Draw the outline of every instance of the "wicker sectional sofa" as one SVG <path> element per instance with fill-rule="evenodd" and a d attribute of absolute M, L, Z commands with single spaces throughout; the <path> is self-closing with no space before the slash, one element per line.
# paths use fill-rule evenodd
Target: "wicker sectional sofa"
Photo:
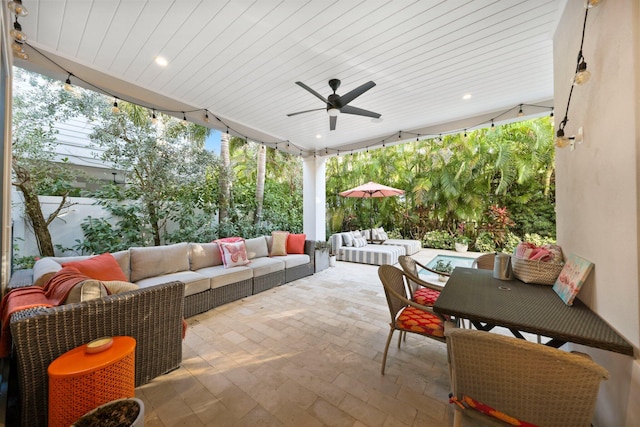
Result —
<path fill-rule="evenodd" d="M 230 302 L 312 274 L 314 270 L 314 241 L 305 241 L 303 254 L 269 257 L 271 236 L 245 240 L 250 265 L 224 268 L 217 243 L 182 243 L 157 247 L 133 248 L 113 254 L 128 280 L 137 284 L 140 288 L 122 293 L 54 307 L 40 307 L 19 311 L 12 315 L 10 323 L 20 398 L 21 425 L 47 426 L 48 384 L 47 368 L 51 362 L 64 353 L 99 337 L 124 335 L 136 338 L 136 388 L 156 377 L 179 367 L 182 360 L 182 319 Z M 64 263 L 90 257 L 65 257 L 61 258 L 45 258 L 37 262 L 33 270 L 22 270 L 13 275 L 9 288 L 13 288 L 42 283 Z"/>

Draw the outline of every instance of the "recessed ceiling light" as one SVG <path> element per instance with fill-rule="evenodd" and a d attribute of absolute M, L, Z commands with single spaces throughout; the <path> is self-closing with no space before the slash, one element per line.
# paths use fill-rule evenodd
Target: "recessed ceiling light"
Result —
<path fill-rule="evenodd" d="M 156 64 L 162 67 L 166 67 L 168 64 L 168 63 L 167 59 L 161 56 L 156 56 L 154 60 L 155 60 Z"/>
<path fill-rule="evenodd" d="M 316 137 L 317 139 L 321 139 L 322 137 L 322 135 L 321 134 L 317 134 Z"/>
<path fill-rule="evenodd" d="M 468 100 L 472 98 L 472 95 L 470 93 L 466 93 L 468 94 L 463 95 L 463 100 Z"/>

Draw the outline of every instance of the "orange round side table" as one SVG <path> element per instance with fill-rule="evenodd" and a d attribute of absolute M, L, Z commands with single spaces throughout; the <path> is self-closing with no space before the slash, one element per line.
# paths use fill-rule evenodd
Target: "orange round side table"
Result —
<path fill-rule="evenodd" d="M 133 337 L 120 336 L 112 338 L 112 343 L 108 340 L 86 344 L 66 352 L 51 363 L 48 368 L 49 384 L 48 419 L 48 426 L 53 427 L 62 426 L 67 427 L 87 412 L 103 404 L 116 399 L 128 397 L 135 397 L 135 351 L 136 341 Z"/>

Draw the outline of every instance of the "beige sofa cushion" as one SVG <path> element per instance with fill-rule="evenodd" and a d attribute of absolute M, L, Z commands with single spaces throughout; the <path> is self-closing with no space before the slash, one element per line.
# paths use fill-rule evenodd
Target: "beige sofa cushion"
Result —
<path fill-rule="evenodd" d="M 135 283 L 140 287 L 144 288 L 175 281 L 183 282 L 185 286 L 185 296 L 189 296 L 195 294 L 206 291 L 210 288 L 210 279 L 196 272 L 190 271 L 181 271 L 172 273 L 143 279 Z"/>
<path fill-rule="evenodd" d="M 219 266 L 209 267 L 196 271 L 198 273 L 210 278 L 210 285 L 212 289 L 253 278 L 253 271 L 251 267 L 245 266 L 239 266 L 226 269 L 221 265 Z"/>
<path fill-rule="evenodd" d="M 216 243 L 189 243 L 189 253 L 190 269 L 193 271 L 212 266 L 222 265 L 222 261 L 218 244 Z"/>
<path fill-rule="evenodd" d="M 146 247 L 130 248 L 131 277 L 131 281 L 136 283 L 144 279 L 189 270 L 189 262 L 188 245 L 186 242 L 171 245 L 151 247 Z"/>
<path fill-rule="evenodd" d="M 266 238 L 263 236 L 259 237 L 245 240 L 245 245 L 248 257 L 248 259 L 252 260 L 256 258 L 269 256 L 269 251 Z"/>
<path fill-rule="evenodd" d="M 102 281 L 91 279 L 79 283 L 72 288 L 63 304 L 68 304 L 96 299 L 107 295 L 107 291 Z"/>
<path fill-rule="evenodd" d="M 285 268 L 285 264 L 282 259 L 283 257 L 271 258 L 267 257 L 255 258 L 251 263 L 250 266 L 253 271 L 253 277 L 257 277 L 265 275 L 271 273 L 279 271 L 283 271 Z"/>
<path fill-rule="evenodd" d="M 282 257 L 277 258 L 285 263 L 285 267 L 287 269 L 298 266 L 310 263 L 310 257 L 306 254 L 289 254 L 289 255 Z"/>

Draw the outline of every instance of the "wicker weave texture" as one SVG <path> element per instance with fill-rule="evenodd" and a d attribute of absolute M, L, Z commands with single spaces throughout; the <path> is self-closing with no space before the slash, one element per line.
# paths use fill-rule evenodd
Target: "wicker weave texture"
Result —
<path fill-rule="evenodd" d="M 184 297 L 184 317 L 187 318 L 191 317 L 209 310 L 211 307 L 211 290 L 206 290 L 206 291 Z"/>
<path fill-rule="evenodd" d="M 464 394 L 508 415 L 536 425 L 554 427 L 590 426 L 600 382 L 608 377 L 608 371 L 584 356 L 570 353 L 523 340 L 475 330 L 455 329 L 447 332 L 447 342 L 451 364 L 453 392 L 460 400 Z"/>
<path fill-rule="evenodd" d="M 210 308 L 214 308 L 224 304 L 244 298 L 252 294 L 252 279 L 247 279 L 242 281 L 227 285 L 212 289 L 210 295 Z"/>
<path fill-rule="evenodd" d="M 263 291 L 270 289 L 274 287 L 279 286 L 285 283 L 285 271 L 281 270 L 253 278 L 253 285 L 252 294 L 256 294 Z"/>
<path fill-rule="evenodd" d="M 525 283 L 530 283 L 546 285 L 553 285 L 560 273 L 564 265 L 559 263 L 527 260 L 528 259 L 522 259 L 512 255 L 511 260 L 514 276 Z"/>
<path fill-rule="evenodd" d="M 33 310 L 30 318 L 18 312 L 12 316 L 11 328 L 14 350 L 17 361 L 21 406 L 21 423 L 25 426 L 47 426 L 48 389 L 47 368 L 50 363 L 65 352 L 103 336 L 132 336 L 137 342 L 135 361 L 136 370 L 135 385 L 140 386 L 160 375 L 178 367 L 182 359 L 182 325 L 184 293 L 184 283 L 173 282 L 150 287 L 93 300 L 44 309 Z"/>
<path fill-rule="evenodd" d="M 314 263 L 308 263 L 302 265 L 286 269 L 285 272 L 285 283 L 288 283 L 298 279 L 312 275 L 314 272 Z"/>

